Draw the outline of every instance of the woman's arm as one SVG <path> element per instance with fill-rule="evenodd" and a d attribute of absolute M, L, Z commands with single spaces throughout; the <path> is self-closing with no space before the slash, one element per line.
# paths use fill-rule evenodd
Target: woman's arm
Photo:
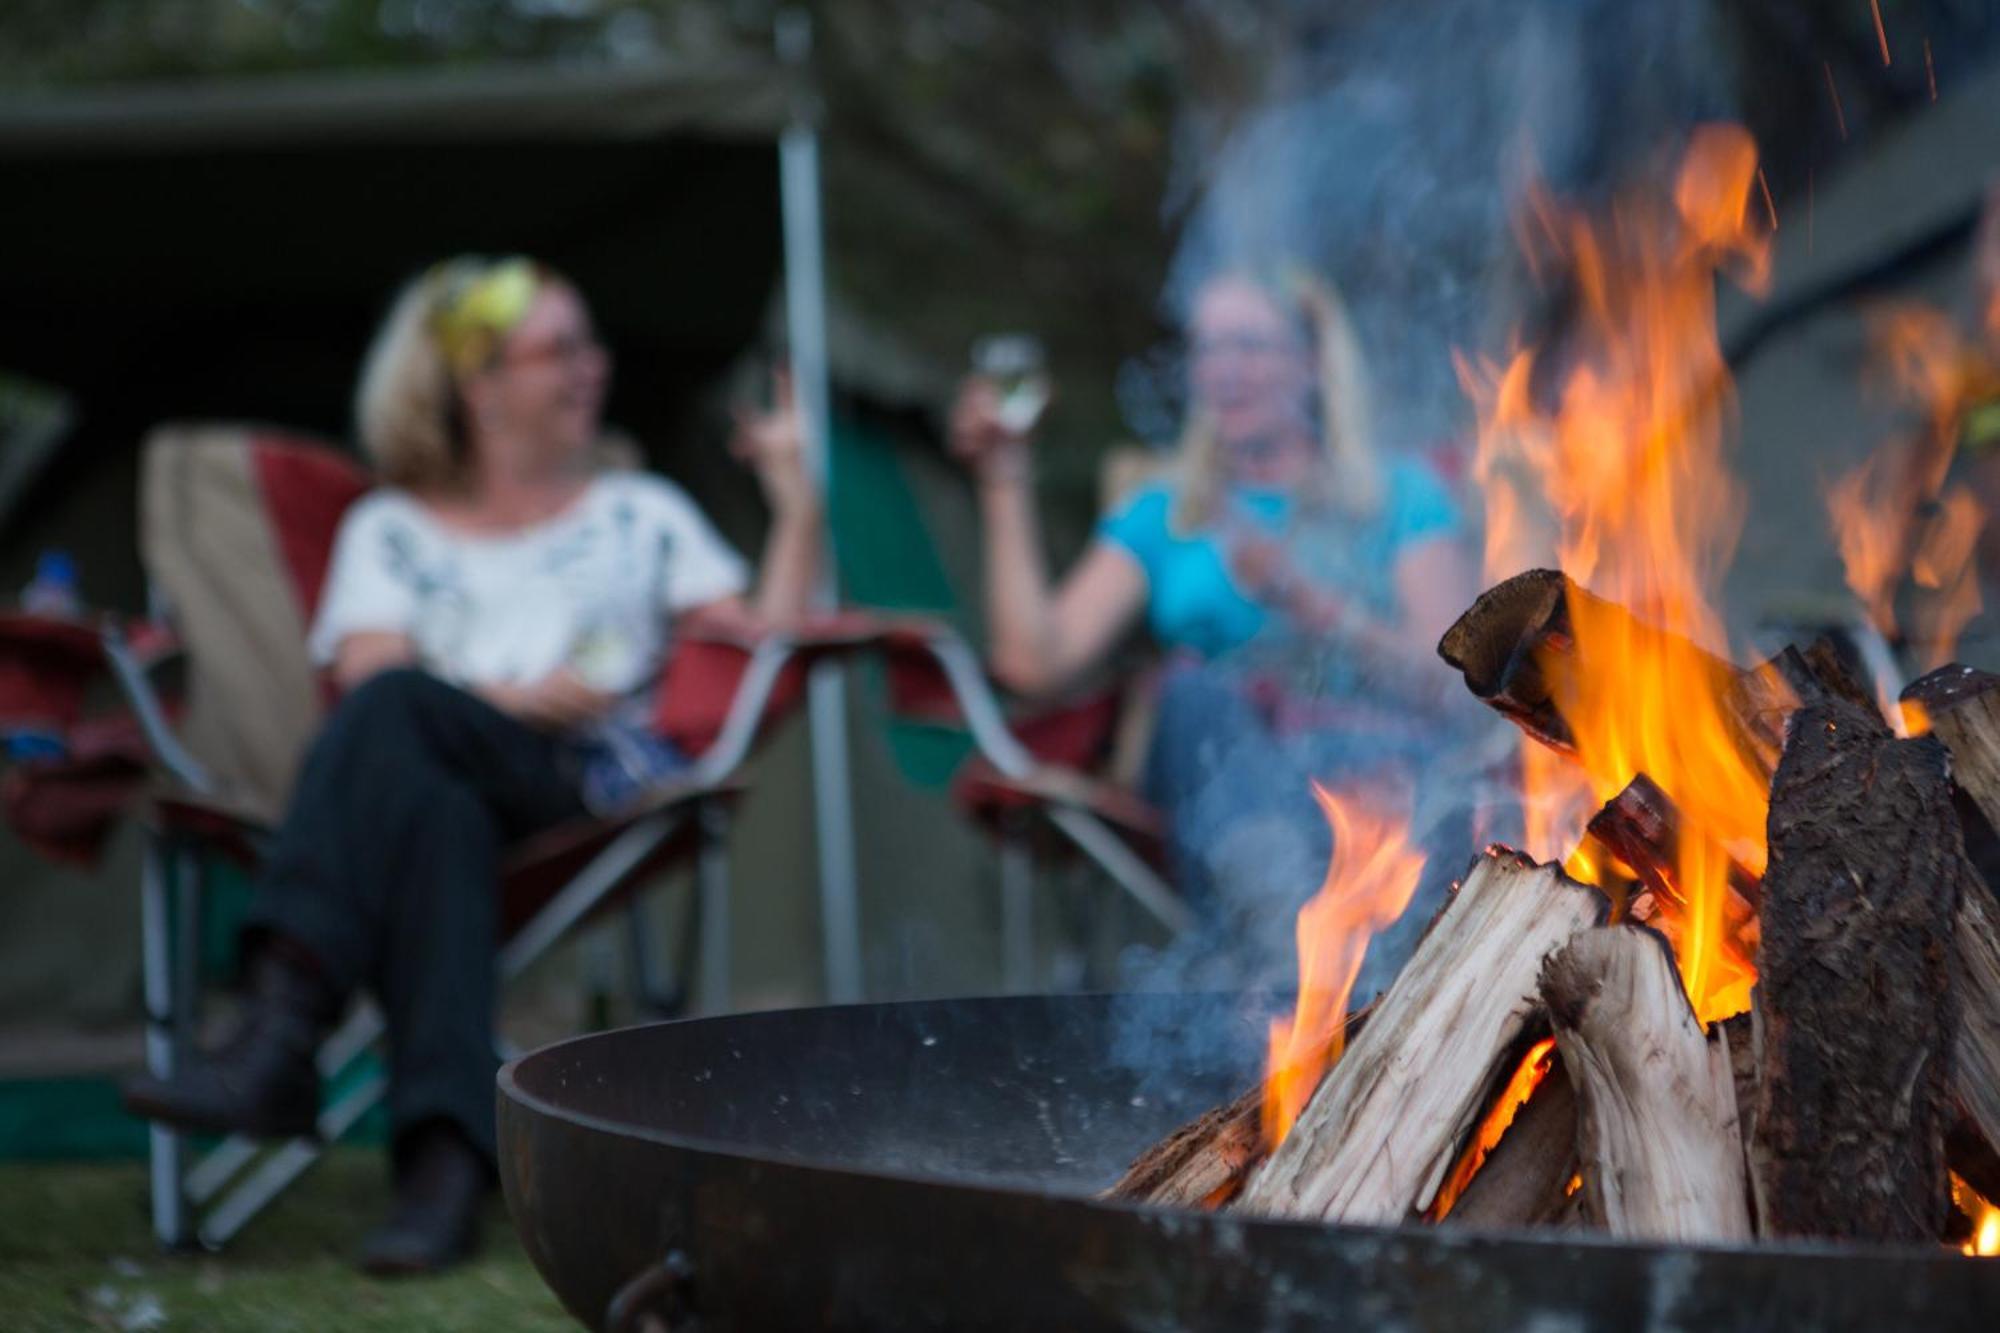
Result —
<path fill-rule="evenodd" d="M 755 471 L 774 517 L 758 567 L 758 579 L 747 605 L 721 603 L 691 611 L 690 616 L 702 628 L 737 633 L 796 626 L 810 609 L 819 583 L 824 546 L 822 501 L 819 488 L 807 472 L 803 455 L 803 427 L 789 374 L 774 374 L 774 408 L 766 413 L 739 409 L 730 452 Z"/>
<path fill-rule="evenodd" d="M 384 670 L 413 664 L 416 660 L 415 646 L 409 635 L 392 631 L 357 631 L 346 635 L 339 641 L 329 671 L 335 686 L 342 695 L 351 692 L 368 679 Z"/>
<path fill-rule="evenodd" d="M 982 525 L 991 667 L 996 677 L 1009 688 L 1028 695 L 1056 691 L 1104 657 L 1143 610 L 1147 588 L 1144 572 L 1128 552 L 1105 540 L 1095 541 L 1058 586 L 1050 587 L 1029 474 L 1030 457 L 1026 440 L 1008 433 L 998 424 L 997 397 L 988 383 L 974 379 L 961 392 L 952 417 L 952 448 L 972 464 Z"/>

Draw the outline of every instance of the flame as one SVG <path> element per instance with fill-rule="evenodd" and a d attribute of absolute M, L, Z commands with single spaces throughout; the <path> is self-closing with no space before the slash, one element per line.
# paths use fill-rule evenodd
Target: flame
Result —
<path fill-rule="evenodd" d="M 1972 1221 L 1972 1235 L 1962 1246 L 1962 1253 L 1969 1257 L 2000 1257 L 2000 1207 L 1987 1200 L 1956 1174 L 1949 1177 L 1954 1204 Z"/>
<path fill-rule="evenodd" d="M 1708 591 L 1734 549 L 1744 504 L 1721 454 L 1734 392 L 1715 331 L 1714 273 L 1724 267 L 1754 291 L 1769 281 L 1770 236 L 1752 208 L 1757 169 L 1755 146 L 1742 128 L 1715 124 L 1693 134 L 1668 205 L 1625 202 L 1600 223 L 1560 209 L 1538 193 L 1531 201 L 1542 238 L 1566 264 L 1578 287 L 1575 325 L 1558 349 L 1518 351 L 1504 368 L 1460 368 L 1479 408 L 1480 477 L 1501 482 L 1499 543 L 1489 525 L 1488 574 L 1519 572 L 1499 565 L 1534 549 L 1522 534 L 1523 494 L 1543 496 L 1561 569 L 1606 600 L 1572 599 L 1573 654 L 1545 664 L 1560 712 L 1569 726 L 1593 805 L 1609 800 L 1644 771 L 1678 803 L 1685 828 L 1674 877 L 1683 917 L 1679 955 L 1684 983 L 1704 1023 L 1741 1011 L 1753 973 L 1748 954 L 1723 926 L 1730 857 L 1755 874 L 1763 873 L 1767 776 L 1741 746 L 1711 650 L 1725 639 Z M 1550 800 L 1548 790 L 1529 786 L 1529 807 Z M 1528 385 L 1542 379 L 1553 386 L 1538 399 Z M 1531 763 L 1523 781 L 1542 780 Z"/>
<path fill-rule="evenodd" d="M 1430 1220 L 1437 1221 L 1447 1216 L 1490 1153 L 1498 1144 L 1520 1111 L 1550 1072 L 1555 1042 L 1553 1038 L 1543 1038 L 1530 1047 L 1438 1192 L 1429 1214 Z"/>
<path fill-rule="evenodd" d="M 1897 634 L 1897 591 L 1906 576 L 1926 593 L 1915 600 L 1911 631 L 1927 669 L 1952 660 L 1963 626 L 1982 609 L 1975 556 L 1987 514 L 1964 485 L 1945 487 L 1966 410 L 2000 388 L 2000 374 L 1984 352 L 1943 312 L 1916 305 L 1897 305 L 1876 312 L 1871 321 L 1871 366 L 1895 399 L 1917 409 L 1922 422 L 1914 432 L 1896 436 L 1827 487 L 1826 502 L 1849 586 L 1882 634 Z"/>
<path fill-rule="evenodd" d="M 1333 831 L 1333 850 L 1326 877 L 1317 893 L 1298 913 L 1296 931 L 1299 966 L 1299 993 L 1293 1018 L 1271 1023 L 1261 1123 L 1266 1143 L 1273 1148 L 1283 1141 L 1327 1070 L 1342 1053 L 1348 1001 L 1370 937 L 1402 915 L 1416 889 L 1426 858 L 1412 846 L 1408 815 L 1388 813 L 1351 793 L 1338 795 L 1315 783 L 1312 790 Z"/>

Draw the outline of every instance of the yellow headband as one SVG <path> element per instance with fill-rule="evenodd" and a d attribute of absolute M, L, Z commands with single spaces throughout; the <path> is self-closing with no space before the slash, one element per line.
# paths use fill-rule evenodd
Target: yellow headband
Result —
<path fill-rule="evenodd" d="M 500 342 L 523 320 L 528 312 L 541 282 L 538 266 L 520 255 L 496 260 L 465 256 L 441 262 L 431 270 L 430 280 L 435 288 L 429 326 L 453 372 L 461 376 L 476 372 L 490 361 Z"/>

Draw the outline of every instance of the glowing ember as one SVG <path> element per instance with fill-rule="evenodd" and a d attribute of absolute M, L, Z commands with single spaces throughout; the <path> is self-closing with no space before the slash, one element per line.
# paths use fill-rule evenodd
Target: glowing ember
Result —
<path fill-rule="evenodd" d="M 1870 0 L 1874 23 L 1884 67 L 1892 64 L 1890 44 L 1887 37 L 1879 0 Z"/>
<path fill-rule="evenodd" d="M 1273 1148 L 1282 1142 L 1327 1070 L 1341 1055 L 1348 1001 L 1370 937 L 1401 916 L 1417 886 L 1426 858 L 1411 845 L 1408 816 L 1387 814 L 1352 793 L 1336 795 L 1315 783 L 1312 790 L 1333 831 L 1333 851 L 1326 877 L 1317 894 L 1299 911 L 1296 927 L 1299 968 L 1299 991 L 1294 1016 L 1271 1025 L 1261 1124 L 1266 1143 Z"/>
<path fill-rule="evenodd" d="M 1519 1112 L 1550 1072 L 1555 1043 L 1552 1037 L 1537 1042 L 1526 1054 L 1440 1189 L 1429 1215 L 1434 1222 L 1447 1216 L 1490 1153 L 1498 1144 Z"/>
<path fill-rule="evenodd" d="M 1712 657 L 1724 637 L 1708 591 L 1733 549 L 1744 506 L 1721 454 L 1733 389 L 1716 337 L 1713 277 L 1724 266 L 1754 290 L 1769 278 L 1769 234 L 1750 207 L 1758 170 L 1754 144 L 1738 126 L 1709 126 L 1695 132 L 1667 206 L 1626 202 L 1602 225 L 1535 199 L 1541 238 L 1574 276 L 1581 308 L 1563 346 L 1551 352 L 1521 351 L 1503 368 L 1461 369 L 1480 410 L 1480 466 L 1489 499 L 1489 576 L 1518 573 L 1534 550 L 1527 517 L 1541 498 L 1561 569 L 1605 600 L 1571 599 L 1572 653 L 1542 663 L 1591 794 L 1584 811 L 1615 796 L 1639 772 L 1649 775 L 1680 807 L 1684 831 L 1674 876 L 1682 977 L 1704 1023 L 1742 1011 L 1754 976 L 1746 950 L 1724 927 L 1730 857 L 1755 875 L 1763 872 L 1767 776 L 1743 749 Z M 1529 786 L 1530 809 L 1552 802 L 1547 789 Z M 1546 774 L 1530 763 L 1523 778 L 1534 785 Z M 1554 387 L 1538 395 L 1528 386 L 1546 380 Z"/>

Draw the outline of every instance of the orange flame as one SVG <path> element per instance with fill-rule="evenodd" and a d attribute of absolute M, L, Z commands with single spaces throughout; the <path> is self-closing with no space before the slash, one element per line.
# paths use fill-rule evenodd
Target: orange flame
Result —
<path fill-rule="evenodd" d="M 1972 1221 L 1972 1235 L 1962 1246 L 1962 1253 L 1969 1257 L 2000 1257 L 2000 1207 L 1987 1200 L 1958 1176 L 1952 1174 L 1950 1181 L 1954 1204 Z"/>
<path fill-rule="evenodd" d="M 1643 771 L 1675 799 L 1686 831 L 1674 875 L 1685 915 L 1679 961 L 1686 987 L 1703 1022 L 1737 1013 L 1746 1002 L 1752 964 L 1723 924 L 1729 859 L 1762 873 L 1768 780 L 1755 760 L 1743 752 L 1713 659 L 1700 650 L 1724 641 L 1708 590 L 1732 553 L 1744 504 L 1721 454 L 1734 390 L 1716 337 L 1713 277 L 1724 266 L 1755 291 L 1769 280 L 1769 234 L 1752 209 L 1757 167 L 1755 147 L 1744 129 L 1720 125 L 1700 128 L 1690 141 L 1669 205 L 1625 202 L 1602 224 L 1534 199 L 1542 235 L 1574 276 L 1580 308 L 1565 343 L 1553 352 L 1521 351 L 1502 369 L 1462 370 L 1480 411 L 1480 477 L 1501 480 L 1504 540 L 1488 544 L 1490 576 L 1518 572 L 1490 562 L 1533 550 L 1520 531 L 1523 493 L 1544 499 L 1561 568 L 1607 601 L 1572 600 L 1573 654 L 1545 666 L 1595 804 L 1608 800 Z M 1548 379 L 1553 388 L 1537 402 L 1530 379 Z M 1547 791 L 1530 789 L 1529 805 L 1548 800 Z"/>
<path fill-rule="evenodd" d="M 1293 1018 L 1271 1023 L 1261 1123 L 1266 1143 L 1273 1148 L 1283 1141 L 1326 1071 L 1342 1053 L 1348 1001 L 1370 937 L 1400 916 L 1416 890 L 1426 856 L 1411 845 L 1408 816 L 1387 813 L 1352 794 L 1337 795 L 1314 782 L 1313 792 L 1332 829 L 1333 851 L 1323 886 L 1298 913 L 1296 931 L 1299 966 L 1299 993 Z"/>
<path fill-rule="evenodd" d="M 1518 1113 L 1551 1071 L 1554 1038 L 1545 1038 L 1536 1042 L 1527 1052 L 1439 1190 L 1429 1213 L 1430 1220 L 1437 1221 L 1447 1216 L 1488 1156 L 1510 1128 Z"/>
<path fill-rule="evenodd" d="M 1911 630 L 1927 668 L 1952 660 L 1961 630 L 1982 609 L 1975 558 L 1986 511 L 1965 486 L 1945 487 L 1966 409 L 2000 386 L 1987 356 L 1941 311 L 1905 304 L 1878 311 L 1872 320 L 1871 365 L 1885 378 L 1894 397 L 1919 409 L 1923 423 L 1914 433 L 1894 438 L 1827 488 L 1826 500 L 1848 583 L 1878 629 L 1891 636 L 1897 631 L 1896 596 L 1906 576 L 1927 594 L 1916 599 Z"/>

